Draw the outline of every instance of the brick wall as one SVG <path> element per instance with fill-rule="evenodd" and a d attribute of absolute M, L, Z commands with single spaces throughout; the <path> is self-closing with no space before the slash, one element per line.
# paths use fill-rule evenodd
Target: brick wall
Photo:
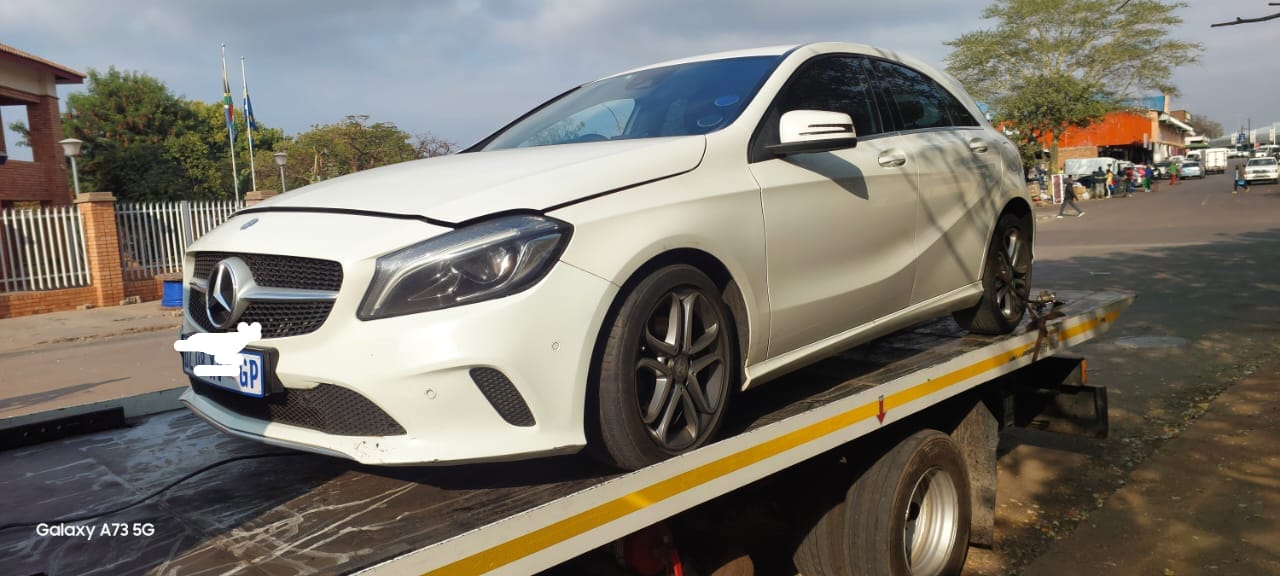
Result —
<path fill-rule="evenodd" d="M 163 281 L 158 276 L 157 278 L 136 280 L 124 280 L 123 293 L 125 299 L 136 297 L 142 301 L 151 301 L 163 299 Z"/>
<path fill-rule="evenodd" d="M 75 288 L 26 292 L 0 293 L 0 318 L 15 317 L 74 309 L 87 305 L 95 305 L 96 299 L 96 292 L 93 286 Z"/>

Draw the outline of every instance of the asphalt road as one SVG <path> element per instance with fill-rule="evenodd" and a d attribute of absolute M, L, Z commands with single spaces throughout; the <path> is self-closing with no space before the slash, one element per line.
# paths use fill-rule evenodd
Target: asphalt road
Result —
<path fill-rule="evenodd" d="M 1130 479 L 1130 474 L 1204 413 L 1223 390 L 1280 356 L 1280 185 L 1254 186 L 1249 193 L 1231 194 L 1231 173 L 1214 175 L 1126 198 L 1083 201 L 1084 217 L 1055 218 L 1056 208 L 1038 208 L 1034 285 L 1044 289 L 1120 288 L 1137 292 L 1139 297 L 1107 336 L 1079 348 L 1087 356 L 1090 382 L 1109 386 L 1111 434 L 1107 440 L 1068 439 L 1030 431 L 1007 435 L 1001 446 L 996 550 L 970 554 L 969 574 L 1006 574 L 1019 570 L 1073 530 Z M 1216 573 L 1263 573 L 1246 565 Z M 1238 542 L 1235 553 L 1247 558 L 1249 547 Z M 1021 574 L 1041 573 L 1034 564 Z"/>
<path fill-rule="evenodd" d="M 186 382 L 177 353 L 172 350 L 177 334 L 172 329 L 155 332 L 49 345 L 30 350 L 0 353 L 0 365 L 3 369 L 4 393 L 0 398 L 0 418 L 15 416 L 183 386 Z"/>

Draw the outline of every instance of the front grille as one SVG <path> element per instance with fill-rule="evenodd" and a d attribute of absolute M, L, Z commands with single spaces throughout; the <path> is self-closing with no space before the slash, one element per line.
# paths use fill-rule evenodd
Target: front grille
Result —
<path fill-rule="evenodd" d="M 341 264 L 333 261 L 311 258 L 250 253 L 200 252 L 195 254 L 194 277 L 206 281 L 218 262 L 232 256 L 238 257 L 245 261 L 253 275 L 255 283 L 261 286 L 287 288 L 338 291 L 341 287 L 343 276 Z"/>
<path fill-rule="evenodd" d="M 302 427 L 340 436 L 396 436 L 406 434 L 405 430 L 393 418 L 362 395 L 349 389 L 329 384 L 323 384 L 308 390 L 286 388 L 282 393 L 270 394 L 262 398 L 250 397 L 193 379 L 190 384 L 196 393 L 226 409 L 250 418 Z"/>
<path fill-rule="evenodd" d="M 340 263 L 321 259 L 263 254 L 216 252 L 197 252 L 195 256 L 194 277 L 206 281 L 218 262 L 232 256 L 239 257 L 247 263 L 257 285 L 266 287 L 339 291 L 344 274 Z M 333 301 L 257 301 L 249 304 L 237 322 L 261 323 L 264 338 L 276 338 L 301 335 L 316 331 L 325 322 L 334 305 Z M 192 319 L 206 332 L 222 332 L 210 323 L 207 316 L 205 294 L 190 289 L 187 306 Z"/>
<path fill-rule="evenodd" d="M 251 302 L 237 321 L 251 324 L 256 321 L 262 326 L 262 338 L 280 338 L 305 334 L 316 331 L 326 320 L 334 304 L 332 301 L 277 301 L 273 302 Z M 205 306 L 205 295 L 195 290 L 190 290 L 188 307 L 192 319 L 206 332 L 221 332 L 210 323 Z"/>

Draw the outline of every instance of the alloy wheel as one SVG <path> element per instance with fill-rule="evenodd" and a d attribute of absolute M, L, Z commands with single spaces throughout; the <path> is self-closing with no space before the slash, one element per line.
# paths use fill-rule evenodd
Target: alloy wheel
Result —
<path fill-rule="evenodd" d="M 723 338 L 724 320 L 719 307 L 695 288 L 679 288 L 671 291 L 654 307 L 644 325 L 639 352 L 635 366 L 636 397 L 642 421 L 652 439 L 664 450 L 675 453 L 694 445 L 705 436 L 723 407 L 728 375 L 726 356 L 729 352 Z"/>

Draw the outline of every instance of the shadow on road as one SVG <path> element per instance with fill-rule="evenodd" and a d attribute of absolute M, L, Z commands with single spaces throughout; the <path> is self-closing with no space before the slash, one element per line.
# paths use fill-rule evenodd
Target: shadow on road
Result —
<path fill-rule="evenodd" d="M 1088 357 L 1090 382 L 1108 386 L 1111 409 L 1111 437 L 1104 441 L 1056 437 L 1033 431 L 1016 431 L 1006 435 L 1001 444 L 1001 489 L 997 528 L 1000 539 L 993 561 L 981 561 L 976 574 L 1002 574 L 1026 564 L 1100 505 L 1124 483 L 1132 470 L 1203 414 L 1219 393 L 1280 354 L 1280 228 L 1252 233 L 1222 236 L 1212 243 L 1037 263 L 1035 270 L 1036 287 L 1060 290 L 1113 288 L 1136 291 L 1139 297 L 1107 336 L 1078 349 Z M 1272 461 L 1234 479 L 1239 489 L 1272 490 L 1280 471 Z M 1231 531 L 1217 535 L 1218 546 L 1198 541 L 1204 558 L 1220 557 L 1250 535 Z M 1142 531 L 1142 515 L 1134 515 L 1132 531 Z"/>

